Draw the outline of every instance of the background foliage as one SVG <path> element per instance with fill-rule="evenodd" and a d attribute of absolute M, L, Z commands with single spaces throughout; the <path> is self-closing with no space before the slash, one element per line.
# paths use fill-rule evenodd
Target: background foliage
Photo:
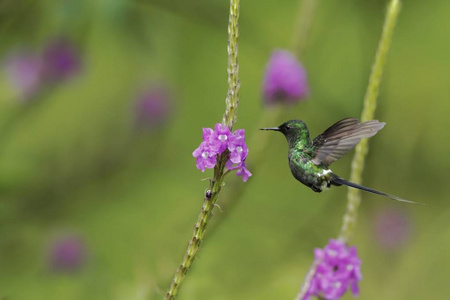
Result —
<path fill-rule="evenodd" d="M 0 81 L 0 295 L 12 299 L 158 299 L 162 297 L 181 258 L 202 202 L 205 183 L 199 180 L 211 174 L 197 171 L 191 153 L 201 141 L 201 127 L 209 127 L 221 120 L 226 92 L 226 36 L 228 5 L 227 1 L 183 0 L 24 1 L 3 0 L 0 4 L 0 53 L 4 58 L 18 47 L 42 49 L 51 37 L 64 36 L 78 44 L 83 68 L 76 78 L 59 84 L 28 103 L 20 102 L 3 71 Z M 448 38 L 450 2 L 443 0 L 425 1 L 409 0 L 403 6 L 383 80 L 377 116 L 388 125 L 370 142 L 371 148 L 365 173 L 365 184 L 428 205 L 420 207 L 394 203 L 380 197 L 364 194 L 358 228 L 353 241 L 363 261 L 360 299 L 445 299 L 450 291 L 447 282 L 450 265 L 450 238 L 447 172 L 450 167 L 449 145 L 450 86 L 448 82 L 450 43 Z M 265 162 L 255 169 L 238 204 L 222 212 L 217 209 L 198 260 L 181 291 L 180 299 L 290 299 L 294 297 L 313 258 L 312 248 L 325 246 L 329 238 L 337 236 L 345 207 L 346 190 L 340 187 L 318 195 L 298 183 L 290 174 L 286 159 L 287 146 L 282 135 L 273 134 Z M 359 116 L 384 14 L 385 1 L 320 1 L 303 61 L 308 73 L 311 90 L 309 99 L 286 112 L 284 119 L 299 118 L 309 124 L 313 137 L 339 119 Z M 270 133 L 258 131 L 256 127 L 264 109 L 261 99 L 261 83 L 266 62 L 274 48 L 289 48 L 298 5 L 297 1 L 249 1 L 241 2 L 240 49 L 241 97 L 237 127 L 246 129 L 247 138 Z M 136 98 L 141 88 L 160 84 L 171 89 L 171 111 L 163 125 L 155 128 L 137 128 L 135 120 Z M 49 266 L 49 249 L 58 235 L 79 235 L 86 248 L 86 261 L 75 272 L 53 272 Z M 398 247 L 389 250 L 380 243 L 379 236 L 392 234 L 396 226 L 376 231 L 379 214 L 388 210 L 399 212 L 404 216 L 410 233 Z M 333 165 L 337 174 L 348 178 L 351 154 Z"/>

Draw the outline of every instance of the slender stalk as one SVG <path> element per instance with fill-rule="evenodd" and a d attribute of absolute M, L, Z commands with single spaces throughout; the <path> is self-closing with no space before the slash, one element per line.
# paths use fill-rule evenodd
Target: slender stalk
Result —
<path fill-rule="evenodd" d="M 210 188 L 207 190 L 201 210 L 194 228 L 192 237 L 189 243 L 183 259 L 175 274 L 165 298 L 166 299 L 175 299 L 181 285 L 185 277 L 189 271 L 203 240 L 207 225 L 212 215 L 212 211 L 217 200 L 222 187 L 224 170 L 226 159 L 226 153 L 223 153 L 218 160 L 218 163 L 214 169 L 214 177 L 210 183 Z"/>
<path fill-rule="evenodd" d="M 223 185 L 223 180 L 226 174 L 224 171 L 226 162 L 228 158 L 228 152 L 224 152 L 218 158 L 217 163 L 214 169 L 214 175 L 210 183 L 209 189 L 206 191 L 204 201 L 197 221 L 194 227 L 194 231 L 181 264 L 176 271 L 168 291 L 165 297 L 165 300 L 174 299 L 178 293 L 182 283 L 185 277 L 189 271 L 194 261 L 200 247 L 203 241 L 206 229 L 212 214 L 213 209 Z M 239 0 L 230 0 L 230 12 L 228 28 L 228 44 L 227 48 L 228 52 L 228 90 L 226 98 L 226 108 L 222 123 L 228 126 L 231 131 L 236 121 L 236 116 L 239 100 L 239 89 L 240 85 L 238 76 L 239 68 L 237 57 L 238 55 L 238 29 L 239 7 Z"/>
<path fill-rule="evenodd" d="M 315 273 L 317 267 L 319 263 L 318 261 L 314 261 L 313 265 L 310 268 L 306 276 L 303 284 L 298 294 L 295 299 L 296 300 L 302 300 L 307 292 L 309 288 L 310 283 Z"/>
<path fill-rule="evenodd" d="M 228 126 L 231 131 L 236 121 L 236 116 L 239 100 L 239 91 L 240 87 L 239 74 L 239 67 L 237 58 L 238 56 L 238 43 L 239 29 L 238 25 L 239 11 L 239 0 L 230 0 L 230 11 L 228 29 L 228 43 L 227 47 L 228 55 L 228 91 L 226 99 L 226 109 L 222 123 Z"/>
<path fill-rule="evenodd" d="M 384 24 L 382 34 L 370 76 L 369 82 L 364 101 L 364 106 L 361 117 L 361 122 L 369 121 L 373 119 L 377 104 L 377 99 L 383 71 L 393 35 L 396 22 L 401 6 L 400 0 L 391 0 L 388 6 L 387 13 Z M 361 201 L 361 194 L 359 190 L 350 188 L 348 190 L 348 198 L 347 209 L 343 219 L 343 222 L 339 239 L 347 243 L 351 237 L 355 226 L 356 226 L 358 209 Z M 361 184 L 363 171 L 366 157 L 368 152 L 368 139 L 363 139 L 356 147 L 354 156 L 352 161 L 350 181 Z"/>
<path fill-rule="evenodd" d="M 306 46 L 307 39 L 315 13 L 316 7 L 319 0 L 303 0 L 299 6 L 299 11 L 298 16 L 295 23 L 292 40 L 292 50 L 296 55 L 300 56 L 303 52 Z"/>

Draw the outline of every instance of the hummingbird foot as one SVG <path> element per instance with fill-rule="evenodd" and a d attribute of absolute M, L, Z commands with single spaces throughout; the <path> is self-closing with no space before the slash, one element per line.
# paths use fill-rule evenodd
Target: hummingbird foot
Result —
<path fill-rule="evenodd" d="M 312 184 L 311 188 L 314 192 L 321 193 L 322 191 L 322 189 L 313 185 Z"/>

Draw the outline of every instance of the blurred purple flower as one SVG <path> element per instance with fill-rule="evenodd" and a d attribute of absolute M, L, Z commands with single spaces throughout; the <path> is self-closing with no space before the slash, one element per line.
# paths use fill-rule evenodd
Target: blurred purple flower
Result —
<path fill-rule="evenodd" d="M 81 60 L 78 49 L 68 39 L 60 38 L 52 41 L 48 44 L 44 50 L 43 57 L 44 64 L 45 68 L 45 73 L 46 79 L 50 82 L 57 82 L 69 78 L 78 72 L 81 64 Z"/>
<path fill-rule="evenodd" d="M 13 86 L 20 94 L 23 100 L 27 100 L 36 94 L 40 89 L 43 83 L 42 77 L 43 73 L 43 62 L 40 56 L 31 52 L 20 52 L 20 51 L 10 55 L 6 61 L 6 71 L 10 81 Z"/>
<path fill-rule="evenodd" d="M 307 80 L 306 71 L 300 63 L 291 52 L 284 50 L 275 50 L 272 54 L 266 68 L 264 79 L 263 88 L 264 100 L 267 105 L 271 105 L 279 102 L 293 104 L 306 97 L 309 93 L 309 88 Z"/>
<path fill-rule="evenodd" d="M 329 300 L 338 299 L 345 294 L 349 285 L 354 296 L 359 294 L 358 282 L 362 279 L 362 275 L 360 269 L 361 262 L 357 255 L 356 247 L 347 247 L 342 241 L 330 239 L 329 244 L 322 249 L 316 248 L 314 252 L 315 256 L 316 269 L 307 292 L 302 300 L 310 299 L 311 296 L 319 296 Z"/>
<path fill-rule="evenodd" d="M 252 174 L 247 170 L 245 163 L 248 153 L 248 148 L 245 143 L 245 132 L 243 129 L 239 129 L 232 133 L 227 126 L 219 123 L 216 123 L 214 131 L 210 128 L 203 128 L 203 140 L 199 147 L 193 151 L 193 155 L 196 159 L 196 167 L 204 172 L 206 168 L 214 168 L 217 162 L 217 156 L 228 150 L 229 156 L 225 166 L 229 170 L 237 170 L 236 175 L 241 176 L 245 183 Z"/>
<path fill-rule="evenodd" d="M 147 127 L 151 128 L 159 126 L 163 124 L 167 119 L 170 113 L 171 109 L 171 99 L 170 92 L 166 87 L 160 86 L 156 87 L 149 88 L 143 91 L 138 98 L 135 109 L 136 111 L 136 118 L 138 126 L 143 127 Z"/>
<path fill-rule="evenodd" d="M 74 75 L 80 68 L 80 57 L 76 48 L 68 40 L 62 39 L 50 41 L 42 54 L 36 51 L 18 51 L 11 54 L 6 61 L 6 71 L 10 81 L 13 86 L 20 94 L 22 100 L 28 100 L 40 92 L 45 87 L 52 83 L 58 82 Z"/>
<path fill-rule="evenodd" d="M 396 250 L 400 248 L 406 244 L 409 239 L 411 235 L 412 227 L 410 220 L 405 212 L 401 210 L 397 209 L 383 209 L 376 214 L 374 218 L 374 232 L 376 240 L 379 246 L 385 250 L 390 251 Z"/>
<path fill-rule="evenodd" d="M 50 252 L 49 263 L 51 269 L 55 271 L 68 272 L 76 271 L 82 267 L 86 259 L 86 248 L 84 243 L 80 237 L 76 236 L 68 235 L 55 240 L 51 246 Z"/>

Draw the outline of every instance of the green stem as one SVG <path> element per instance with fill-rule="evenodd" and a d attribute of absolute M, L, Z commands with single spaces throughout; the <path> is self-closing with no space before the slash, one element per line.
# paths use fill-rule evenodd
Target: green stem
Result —
<path fill-rule="evenodd" d="M 239 74 L 239 67 L 237 58 L 238 56 L 238 43 L 239 29 L 238 25 L 239 11 L 239 0 L 230 0 L 230 11 L 228 29 L 228 43 L 227 47 L 228 55 L 228 90 L 226 100 L 226 108 L 222 123 L 228 126 L 231 131 L 236 121 L 236 116 L 239 100 L 239 91 L 240 87 Z"/>
<path fill-rule="evenodd" d="M 190 269 L 204 238 L 204 234 L 209 221 L 212 215 L 212 211 L 217 200 L 222 187 L 224 174 L 225 163 L 227 159 L 227 153 L 223 153 L 218 159 L 218 163 L 214 169 L 214 177 L 210 183 L 209 191 L 205 197 L 198 219 L 194 227 L 193 234 L 183 259 L 175 274 L 165 298 L 166 300 L 175 298 L 184 279 Z"/>
<path fill-rule="evenodd" d="M 388 6 L 387 13 L 385 20 L 382 34 L 370 76 L 369 82 L 364 101 L 364 106 L 361 117 L 361 122 L 369 121 L 373 119 L 377 104 L 377 98 L 378 94 L 384 67 L 394 31 L 395 26 L 401 6 L 400 0 L 391 0 Z M 347 209 L 343 219 L 343 223 L 339 238 L 345 242 L 349 241 L 356 225 L 358 209 L 361 201 L 361 195 L 360 190 L 349 188 L 348 193 L 348 200 Z M 363 139 L 356 147 L 352 163 L 350 181 L 361 184 L 363 171 L 366 157 L 368 152 L 368 143 L 367 139 Z"/>
<path fill-rule="evenodd" d="M 292 41 L 292 49 L 293 53 L 294 53 L 300 57 L 304 50 L 306 45 L 307 39 L 310 29 L 314 15 L 318 0 L 303 0 L 299 7 L 299 11 L 298 16 L 296 19 Z"/>
<path fill-rule="evenodd" d="M 210 219 L 219 194 L 222 188 L 224 176 L 228 173 L 224 172 L 226 162 L 228 159 L 228 152 L 226 151 L 218 157 L 217 163 L 214 169 L 214 175 L 204 199 L 200 214 L 194 228 L 193 234 L 188 246 L 182 262 L 176 271 L 168 291 L 165 296 L 165 300 L 174 299 L 178 293 L 182 283 L 193 263 L 200 247 L 203 241 L 205 232 Z M 228 43 L 227 47 L 228 51 L 228 90 L 226 98 L 226 108 L 222 123 L 228 126 L 231 131 L 236 121 L 238 104 L 239 102 L 239 69 L 237 57 L 238 55 L 238 29 L 239 7 L 239 0 L 230 0 L 230 13 L 228 29 Z"/>
<path fill-rule="evenodd" d="M 302 300 L 307 292 L 309 288 L 310 283 L 315 273 L 317 267 L 319 263 L 316 261 L 314 261 L 308 272 L 306 276 L 303 284 L 298 294 L 295 299 L 296 300 Z"/>

